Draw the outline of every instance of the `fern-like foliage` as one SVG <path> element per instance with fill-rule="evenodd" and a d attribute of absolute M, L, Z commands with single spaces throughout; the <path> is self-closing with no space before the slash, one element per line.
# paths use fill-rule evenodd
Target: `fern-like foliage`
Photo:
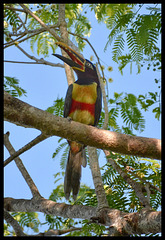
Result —
<path fill-rule="evenodd" d="M 24 89 L 19 86 L 19 81 L 18 79 L 14 77 L 4 76 L 4 90 L 10 94 L 14 97 L 21 97 L 23 94 L 25 97 L 27 92 Z"/>
<path fill-rule="evenodd" d="M 39 232 L 39 229 L 38 229 L 41 223 L 38 218 L 38 213 L 30 212 L 18 212 L 10 214 L 13 216 L 15 220 L 17 220 L 20 225 L 23 229 L 26 227 L 31 229 L 35 232 Z"/>
<path fill-rule="evenodd" d="M 135 130 L 141 132 L 144 130 L 145 126 L 145 122 L 144 117 L 143 117 L 138 105 L 138 100 L 136 96 L 132 94 L 125 94 L 125 96 L 124 97 L 122 92 L 121 94 L 114 93 L 114 99 L 110 99 L 109 102 L 111 103 L 110 108 L 111 108 L 110 113 L 110 117 L 109 121 L 111 129 L 120 132 L 124 132 L 122 133 L 128 134 L 128 133 L 132 135 L 134 133 L 131 131 Z M 117 121 L 118 116 L 119 118 L 119 114 L 121 114 L 121 117 L 124 125 L 126 126 L 122 125 L 122 129 L 117 127 L 118 126 Z M 112 115 L 113 111 L 116 114 Z M 116 104 L 116 107 L 113 106 Z"/>
<path fill-rule="evenodd" d="M 90 34 L 91 26 L 89 21 L 88 18 L 81 13 L 82 11 L 81 4 L 65 4 L 65 19 L 67 23 L 67 25 L 68 31 L 73 32 L 78 35 L 83 37 L 84 35 L 88 35 Z M 55 43 L 55 39 L 48 32 L 44 32 L 39 34 L 32 37 L 31 36 L 30 42 L 31 50 L 34 52 L 37 48 L 37 53 L 38 55 L 42 54 L 45 57 L 49 56 L 49 54 L 50 48 L 54 53 L 57 47 Z M 36 9 L 35 14 L 45 23 L 49 25 L 58 25 L 58 4 L 38 4 L 38 9 Z M 29 16 L 28 27 L 28 29 L 35 29 L 40 28 L 40 24 L 33 18 Z M 79 37 L 75 37 L 76 43 L 78 44 L 78 48 L 82 51 L 86 43 Z M 59 36 L 59 27 L 57 26 L 57 27 L 53 29 L 55 30 Z M 35 6 L 31 8 L 35 8 Z"/>
<path fill-rule="evenodd" d="M 118 62 L 118 58 L 122 55 L 122 51 L 124 50 L 124 45 L 125 41 L 123 37 L 123 34 L 119 34 L 121 35 L 118 35 L 114 43 L 114 45 L 112 49 L 112 53 L 113 53 L 112 59 L 116 62 Z"/>
<path fill-rule="evenodd" d="M 123 100 L 123 102 L 121 102 L 121 115 L 125 124 L 127 125 L 129 129 L 133 129 L 137 130 L 141 132 L 144 130 L 145 126 L 145 120 L 137 106 L 137 98 L 132 94 L 128 94 Z"/>
<path fill-rule="evenodd" d="M 110 33 L 108 37 L 108 40 L 105 46 L 105 50 L 107 50 L 108 45 L 113 43 L 113 54 L 112 58 L 115 62 L 120 63 L 120 71 L 129 63 L 135 62 L 138 66 L 138 72 L 140 72 L 140 62 L 147 56 L 150 60 L 153 54 L 153 50 L 156 48 L 161 31 L 161 13 L 159 8 L 147 8 L 150 12 L 147 14 L 137 14 L 135 11 L 134 6 L 130 6 L 127 4 L 110 4 L 106 7 L 106 11 L 107 16 L 104 20 L 107 26 L 110 30 Z M 125 47 L 128 47 L 129 53 L 126 54 L 124 53 Z M 126 39 L 126 44 L 123 45 L 123 42 L 119 40 Z M 125 56 L 124 62 L 122 58 L 121 60 L 122 55 Z M 140 5 L 139 9 L 142 7 Z"/>
<path fill-rule="evenodd" d="M 36 49 L 37 54 L 40 55 L 40 54 L 44 56 L 45 57 L 49 56 L 49 52 L 50 48 L 54 53 L 57 47 L 55 43 L 55 40 L 52 35 L 47 32 L 42 32 L 44 33 L 41 33 L 31 37 L 30 40 L 30 47 L 33 53 Z M 54 25 L 52 24 L 57 24 L 58 20 L 58 9 L 57 4 L 38 4 L 38 7 L 35 12 L 36 16 L 38 16 L 45 24 Z M 40 25 L 33 17 L 29 16 L 28 17 L 29 19 L 28 24 L 28 28 L 29 30 L 33 29 L 31 30 L 37 29 L 42 27 Z M 35 6 L 31 5 L 33 9 Z"/>
<path fill-rule="evenodd" d="M 21 23 L 19 18 L 17 14 L 16 15 L 15 11 L 8 9 L 4 9 L 4 14 L 5 18 L 9 24 L 11 26 L 12 26 L 14 32 L 16 29 L 19 25 Z"/>
<path fill-rule="evenodd" d="M 107 198 L 109 202 L 110 206 L 113 206 L 123 211 L 133 212 L 139 210 L 143 207 L 139 201 L 134 191 L 112 167 L 109 163 L 104 166 L 104 173 L 102 177 L 104 184 L 107 184 Z M 126 166 L 129 166 L 129 173 L 127 170 L 127 175 L 132 179 L 137 182 L 144 184 L 142 180 L 143 180 L 149 183 L 153 186 L 158 186 L 156 187 L 161 188 L 160 175 L 160 170 L 161 172 L 160 166 L 156 160 L 152 160 L 147 163 L 146 159 L 138 159 L 137 157 L 127 156 L 123 157 L 122 155 L 118 154 L 114 154 L 110 157 L 115 160 L 117 165 L 124 171 Z M 150 204 L 156 211 L 160 205 L 161 201 L 160 196 L 160 192 L 150 187 Z M 145 196 L 148 196 L 144 187 L 143 191 Z M 156 168 L 153 167 L 156 166 Z"/>
<path fill-rule="evenodd" d="M 107 50 L 107 46 L 109 46 L 107 44 L 111 43 L 116 37 L 116 36 L 120 35 L 121 32 L 125 30 L 128 24 L 132 19 L 134 15 L 133 13 L 123 14 L 124 13 L 119 11 L 118 14 L 119 16 L 116 18 L 119 20 L 115 20 L 115 24 L 113 25 L 115 25 L 110 33 L 108 37 L 109 40 L 106 45 L 104 49 L 105 50 Z"/>
<path fill-rule="evenodd" d="M 58 116 L 63 117 L 64 102 L 64 99 L 62 98 L 57 98 L 54 102 L 52 106 L 47 108 L 46 111 L 50 113 Z"/>
<path fill-rule="evenodd" d="M 138 62 L 140 62 L 142 59 L 143 58 L 142 53 L 141 47 L 138 43 L 137 35 L 134 29 L 132 27 L 130 30 L 129 28 L 126 32 L 127 38 L 127 43 L 130 50 L 131 57 L 133 61 Z"/>
<path fill-rule="evenodd" d="M 161 32 L 161 23 L 160 25 L 161 19 L 161 14 L 159 13 L 150 15 L 143 14 L 145 15 L 139 15 L 132 25 L 135 31 L 137 40 L 139 42 L 137 42 L 140 47 L 143 51 L 144 54 L 149 56 L 152 55 L 152 52 L 156 46 L 160 32 Z"/>

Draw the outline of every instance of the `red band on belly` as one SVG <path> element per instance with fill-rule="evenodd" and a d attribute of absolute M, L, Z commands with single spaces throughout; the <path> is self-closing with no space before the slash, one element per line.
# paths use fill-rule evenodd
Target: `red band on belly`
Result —
<path fill-rule="evenodd" d="M 94 117 L 95 113 L 95 104 L 91 104 L 87 103 L 79 102 L 72 99 L 72 103 L 71 108 L 69 114 L 75 111 L 76 110 L 81 110 L 81 111 L 85 110 L 91 113 L 91 115 L 93 115 Z"/>

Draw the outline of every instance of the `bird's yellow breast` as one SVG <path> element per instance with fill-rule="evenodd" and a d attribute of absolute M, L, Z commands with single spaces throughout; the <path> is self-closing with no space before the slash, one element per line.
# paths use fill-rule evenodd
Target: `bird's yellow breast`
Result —
<path fill-rule="evenodd" d="M 72 99 L 77 101 L 79 102 L 91 104 L 95 104 L 97 97 L 97 83 L 93 82 L 95 83 L 93 83 L 89 85 L 80 85 L 75 83 L 73 84 Z"/>

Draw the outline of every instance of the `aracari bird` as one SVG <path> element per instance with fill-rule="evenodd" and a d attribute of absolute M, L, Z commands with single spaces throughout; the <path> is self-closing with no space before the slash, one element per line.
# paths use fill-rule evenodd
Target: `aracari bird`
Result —
<path fill-rule="evenodd" d="M 100 117 L 102 105 L 102 96 L 100 84 L 96 69 L 96 68 L 89 60 L 85 59 L 78 53 L 72 49 L 64 43 L 58 41 L 57 45 L 67 53 L 70 59 L 65 57 L 58 54 L 52 54 L 59 58 L 70 66 L 76 73 L 79 79 L 69 86 L 66 94 L 64 108 L 64 117 L 66 118 L 68 117 L 73 120 L 88 125 L 97 126 Z M 65 172 L 64 184 L 64 188 L 65 198 L 69 200 L 70 193 L 72 190 L 73 194 L 73 199 L 76 200 L 79 190 L 80 186 L 81 170 L 81 165 L 86 168 L 86 159 L 85 146 L 77 142 L 68 140 L 70 147 L 67 164 Z"/>

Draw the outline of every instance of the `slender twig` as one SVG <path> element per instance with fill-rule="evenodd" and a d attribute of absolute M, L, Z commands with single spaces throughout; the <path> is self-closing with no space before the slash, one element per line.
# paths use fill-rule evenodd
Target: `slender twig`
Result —
<path fill-rule="evenodd" d="M 38 136 L 30 142 L 23 147 L 17 151 L 14 151 L 14 152 L 9 158 L 5 160 L 4 165 L 4 167 L 12 161 L 12 160 L 20 155 L 34 146 L 47 138 L 48 137 L 42 134 L 41 134 Z"/>
<path fill-rule="evenodd" d="M 9 32 L 8 37 L 15 36 L 21 36 L 16 39 L 11 41 L 4 44 L 4 48 L 11 47 L 9 46 L 15 45 L 15 42 L 18 42 L 18 44 L 27 40 L 30 38 L 34 37 L 34 36 L 44 32 L 47 31 L 46 29 L 42 27 L 42 28 L 34 30 L 25 31 L 20 34 L 21 33 L 17 34 L 14 34 L 10 33 Z M 19 39 L 28 34 L 30 34 L 31 32 L 32 34 L 20 40 Z M 58 27 L 56 26 L 58 25 L 54 25 L 50 26 L 50 28 L 54 28 L 54 26 Z M 60 29 L 55 29 L 58 30 Z"/>
<path fill-rule="evenodd" d="M 4 48 L 11 47 L 9 46 L 15 45 L 15 41 L 16 42 L 20 43 L 21 41 L 18 42 L 18 40 L 22 38 L 22 37 L 26 35 L 25 33 L 23 34 L 17 38 L 16 39 L 12 39 L 11 41 L 4 44 Z"/>
<path fill-rule="evenodd" d="M 4 6 L 5 9 L 7 9 L 15 11 L 24 12 L 24 13 L 27 12 L 23 9 L 13 8 L 15 7 Z"/>
<path fill-rule="evenodd" d="M 19 36 L 25 33 L 26 34 L 36 34 L 41 33 L 47 31 L 45 28 L 46 27 L 43 27 L 39 28 L 31 30 L 26 30 L 22 32 L 17 33 L 13 32 L 15 33 L 11 32 L 9 32 L 8 35 L 11 36 Z M 53 28 L 58 31 L 59 31 L 58 26 L 59 28 L 58 24 L 53 24 L 55 25 L 49 25 L 49 28 Z"/>
<path fill-rule="evenodd" d="M 11 63 L 27 64 L 42 64 L 51 66 L 55 67 L 59 67 L 64 68 L 64 65 L 59 63 L 57 63 L 57 64 L 46 61 L 43 59 L 38 59 L 38 61 L 36 62 L 28 62 L 16 61 L 4 60 L 4 62 Z"/>
<path fill-rule="evenodd" d="M 29 58 L 35 61 L 37 62 L 35 63 L 48 65 L 52 66 L 57 67 L 64 67 L 64 65 L 62 64 L 55 64 L 45 60 L 43 58 L 39 59 L 35 58 L 37 57 L 32 56 L 29 54 L 22 48 L 18 45 L 16 44 L 15 46 L 21 51 Z M 10 38 L 13 40 L 11 37 Z"/>
<path fill-rule="evenodd" d="M 31 191 L 33 198 L 37 199 L 41 198 L 41 196 L 35 184 L 29 174 L 22 162 L 20 158 L 19 157 L 15 157 L 15 160 L 14 160 L 17 166 L 25 180 L 29 187 Z M 9 140 L 9 132 L 5 133 L 7 134 L 4 134 L 4 142 L 5 146 L 11 155 L 13 155 L 15 152 L 15 150 L 11 144 Z"/>
<path fill-rule="evenodd" d="M 23 26 L 25 30 L 27 30 L 26 26 L 27 16 L 27 12 L 26 14 L 25 12 L 26 16 L 24 23 L 20 17 L 19 16 L 17 12 L 16 14 L 22 24 L 19 25 L 21 26 L 17 26 L 19 27 L 15 30 L 17 31 Z"/>
<path fill-rule="evenodd" d="M 13 63 L 26 64 L 42 64 L 44 63 L 38 62 L 30 62 L 16 61 L 8 60 L 4 60 L 4 62 L 9 63 Z"/>

